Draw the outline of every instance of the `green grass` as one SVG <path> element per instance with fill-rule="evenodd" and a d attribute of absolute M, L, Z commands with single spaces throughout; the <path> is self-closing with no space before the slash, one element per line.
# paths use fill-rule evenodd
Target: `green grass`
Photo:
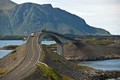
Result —
<path fill-rule="evenodd" d="M 93 68 L 86 66 L 77 65 L 77 68 L 80 69 L 88 71 L 93 69 Z"/>
<path fill-rule="evenodd" d="M 4 74 L 6 71 L 6 69 L 4 68 L 0 68 L 0 75 Z"/>
<path fill-rule="evenodd" d="M 42 72 L 44 77 L 48 79 L 46 80 L 60 80 L 60 76 L 51 68 L 43 64 L 39 64 L 38 66 L 39 68 Z"/>
<path fill-rule="evenodd" d="M 13 60 L 14 61 L 18 58 L 16 57 L 14 57 Z"/>
<path fill-rule="evenodd" d="M 73 79 L 68 76 L 64 76 L 63 75 L 62 80 L 75 80 Z"/>
<path fill-rule="evenodd" d="M 16 53 L 16 50 L 15 50 L 10 53 L 12 54 Z"/>
<path fill-rule="evenodd" d="M 51 47 L 57 47 L 57 44 L 50 44 Z"/>
<path fill-rule="evenodd" d="M 49 44 L 51 45 L 46 44 L 42 44 L 42 46 L 47 46 L 56 47 L 58 45 L 56 44 Z"/>

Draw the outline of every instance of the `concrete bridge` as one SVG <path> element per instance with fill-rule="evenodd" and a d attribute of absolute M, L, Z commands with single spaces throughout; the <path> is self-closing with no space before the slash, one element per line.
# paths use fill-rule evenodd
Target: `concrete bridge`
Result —
<path fill-rule="evenodd" d="M 54 41 L 55 39 L 55 41 L 57 44 L 57 53 L 62 56 L 64 55 L 63 52 L 64 52 L 63 48 L 64 50 L 63 46 L 65 42 L 72 42 L 76 44 L 80 43 L 80 41 L 74 39 L 63 35 L 64 34 L 55 33 L 57 32 L 48 31 L 44 31 L 40 34 L 39 39 L 39 44 L 41 44 L 41 43 L 46 36 L 52 38 Z"/>

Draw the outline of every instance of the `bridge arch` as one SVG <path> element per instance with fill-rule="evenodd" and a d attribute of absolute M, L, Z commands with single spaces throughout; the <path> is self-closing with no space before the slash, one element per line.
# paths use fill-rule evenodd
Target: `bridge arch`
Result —
<path fill-rule="evenodd" d="M 63 47 L 63 43 L 59 37 L 53 34 L 48 33 L 44 32 L 42 32 L 39 37 L 39 40 L 38 40 L 40 44 L 46 36 L 48 36 L 54 40 L 55 40 L 55 41 L 57 44 L 57 53 L 62 56 L 63 56 L 63 51 L 64 53 Z"/>

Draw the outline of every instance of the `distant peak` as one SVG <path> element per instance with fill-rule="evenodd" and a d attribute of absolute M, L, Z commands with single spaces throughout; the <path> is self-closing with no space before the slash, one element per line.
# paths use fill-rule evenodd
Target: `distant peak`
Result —
<path fill-rule="evenodd" d="M 42 4 L 42 5 L 30 2 L 26 2 L 28 3 L 24 3 L 21 5 L 38 5 L 42 7 L 51 7 L 52 9 L 52 5 L 50 4 Z"/>
<path fill-rule="evenodd" d="M 50 4 L 43 4 L 44 7 L 52 7 L 52 5 Z"/>
<path fill-rule="evenodd" d="M 16 6 L 18 4 L 15 3 L 10 0 L 0 0 L 0 10 L 10 9 Z"/>
<path fill-rule="evenodd" d="M 10 2 L 15 3 L 13 1 L 9 0 L 0 0 L 0 3 L 5 3 Z"/>

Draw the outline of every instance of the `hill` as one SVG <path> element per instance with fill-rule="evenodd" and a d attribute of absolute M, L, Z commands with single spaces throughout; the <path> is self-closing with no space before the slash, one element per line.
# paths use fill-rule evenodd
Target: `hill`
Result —
<path fill-rule="evenodd" d="M 0 35 L 27 35 L 31 33 L 31 32 L 38 31 L 44 28 L 45 28 L 50 31 L 54 31 L 60 33 L 62 32 L 62 34 L 93 34 L 106 35 L 110 34 L 109 32 L 103 29 L 93 27 L 86 24 L 85 20 L 77 16 L 59 8 L 53 8 L 52 5 L 48 4 L 38 5 L 39 4 L 29 3 L 23 3 L 25 4 L 20 4 L 8 10 L 0 10 Z M 10 0 L 6 0 L 8 1 Z"/>

